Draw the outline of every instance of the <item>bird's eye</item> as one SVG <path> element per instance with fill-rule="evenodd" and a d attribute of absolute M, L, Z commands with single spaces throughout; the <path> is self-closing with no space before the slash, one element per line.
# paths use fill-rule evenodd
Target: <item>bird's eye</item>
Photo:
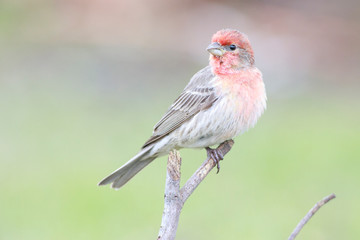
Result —
<path fill-rule="evenodd" d="M 236 49 L 236 45 L 233 44 L 229 46 L 229 48 L 232 52 L 233 51 Z"/>

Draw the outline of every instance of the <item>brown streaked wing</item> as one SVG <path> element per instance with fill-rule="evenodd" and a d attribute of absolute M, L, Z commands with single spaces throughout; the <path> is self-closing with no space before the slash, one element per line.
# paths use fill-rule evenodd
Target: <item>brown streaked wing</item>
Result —
<path fill-rule="evenodd" d="M 214 76 L 211 72 L 210 67 L 206 67 L 195 74 L 189 83 L 179 97 L 175 101 L 168 110 L 158 123 L 155 125 L 153 134 L 148 141 L 144 144 L 143 148 L 153 143 L 167 135 L 176 129 L 180 126 L 186 121 L 190 119 L 199 112 L 210 107 L 217 100 L 217 96 L 215 94 L 215 89 L 210 84 L 210 80 L 214 78 Z"/>

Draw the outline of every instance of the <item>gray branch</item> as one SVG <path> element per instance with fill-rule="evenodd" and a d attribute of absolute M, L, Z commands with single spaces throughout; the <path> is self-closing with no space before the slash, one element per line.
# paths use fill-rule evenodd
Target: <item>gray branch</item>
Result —
<path fill-rule="evenodd" d="M 167 171 L 165 189 L 165 193 L 164 198 L 165 198 L 163 215 L 158 237 L 158 240 L 163 239 L 161 240 L 175 239 L 176 232 L 178 224 L 180 213 L 183 206 L 182 198 L 179 191 L 181 174 L 180 170 L 181 166 L 181 158 L 179 152 L 174 150 L 169 153 L 169 156 L 167 166 Z"/>
<path fill-rule="evenodd" d="M 180 170 L 181 166 L 181 158 L 179 153 L 175 150 L 174 150 L 169 153 L 167 165 L 167 176 L 166 176 L 164 209 L 160 228 L 157 240 L 171 240 L 175 239 L 179 218 L 183 206 L 185 202 L 197 187 L 204 179 L 208 174 L 216 165 L 213 159 L 207 159 L 193 175 L 189 179 L 180 190 L 180 184 L 181 174 Z M 234 144 L 233 140 L 229 140 L 219 145 L 218 149 L 224 157 L 230 150 Z"/>
<path fill-rule="evenodd" d="M 335 194 L 329 194 L 331 195 L 327 196 L 320 201 L 316 203 L 314 207 L 310 209 L 310 210 L 305 216 L 298 224 L 293 231 L 289 237 L 288 240 L 292 240 L 295 239 L 295 238 L 304 226 L 319 209 L 325 204 L 336 197 Z"/>
<path fill-rule="evenodd" d="M 176 235 L 177 228 L 180 214 L 185 202 L 198 186 L 205 178 L 208 174 L 216 165 L 213 159 L 206 159 L 203 163 L 188 180 L 180 190 L 181 168 L 181 158 L 179 152 L 174 150 L 169 153 L 167 165 L 167 170 L 164 200 L 164 209 L 160 228 L 157 240 L 174 240 Z M 298 234 L 304 226 L 319 209 L 326 203 L 335 198 L 335 194 L 331 194 L 320 201 L 313 207 L 299 223 L 291 234 L 288 240 L 293 240 Z M 230 140 L 223 143 L 217 148 L 222 154 L 224 156 L 228 153 L 234 144 L 233 140 Z"/>
<path fill-rule="evenodd" d="M 184 185 L 180 191 L 184 202 L 185 202 L 197 187 L 204 179 L 208 174 L 216 165 L 215 161 L 212 159 L 208 159 L 210 160 L 205 160 L 203 163 Z M 220 145 L 217 149 L 220 151 L 223 156 L 225 156 L 231 149 L 234 143 L 234 141 L 232 140 L 228 140 Z"/>

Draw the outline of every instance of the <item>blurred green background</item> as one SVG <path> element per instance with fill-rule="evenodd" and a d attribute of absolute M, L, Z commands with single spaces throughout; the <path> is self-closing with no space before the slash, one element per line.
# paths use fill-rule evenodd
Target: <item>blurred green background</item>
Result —
<path fill-rule="evenodd" d="M 235 145 L 222 164 L 220 174 L 211 173 L 187 201 L 180 218 L 177 239 L 286 239 L 298 222 L 317 201 L 334 191 L 338 197 L 322 208 L 305 227 L 297 239 L 360 239 L 360 126 L 359 65 L 360 61 L 359 2 L 350 0 L 342 1 L 221 1 L 69 0 L 60 1 L 28 0 L 23 1 L 1 0 L 0 5 L 0 212 L 0 239 L 155 239 L 161 222 L 166 164 L 166 156 L 154 162 L 119 191 L 96 186 L 99 180 L 120 166 L 133 156 L 152 133 L 152 128 L 197 70 L 207 65 L 208 54 L 205 50 L 213 33 L 222 28 L 236 28 L 248 34 L 255 50 L 257 65 L 263 72 L 268 94 L 268 109 L 255 128 L 235 140 Z M 205 150 L 181 150 L 183 180 L 190 176 L 206 157 Z"/>

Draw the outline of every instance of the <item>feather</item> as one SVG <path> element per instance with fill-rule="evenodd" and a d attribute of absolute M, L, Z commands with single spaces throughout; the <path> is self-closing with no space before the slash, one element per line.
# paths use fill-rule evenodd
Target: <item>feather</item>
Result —
<path fill-rule="evenodd" d="M 196 74 L 195 74 L 179 97 L 175 101 L 154 128 L 153 134 L 147 142 L 143 145 L 143 149 L 144 148 L 154 143 L 165 136 L 172 132 L 199 112 L 210 107 L 214 102 L 218 99 L 215 92 L 215 88 L 211 85 L 215 75 L 211 72 L 211 68 L 208 66 L 201 70 Z"/>
<path fill-rule="evenodd" d="M 154 160 L 157 156 L 149 156 L 149 152 L 150 152 L 152 148 L 151 146 L 141 150 L 141 151 L 121 167 L 105 178 L 98 184 L 99 186 L 104 185 L 111 183 L 113 188 L 118 189 L 126 183 L 141 170 Z"/>

